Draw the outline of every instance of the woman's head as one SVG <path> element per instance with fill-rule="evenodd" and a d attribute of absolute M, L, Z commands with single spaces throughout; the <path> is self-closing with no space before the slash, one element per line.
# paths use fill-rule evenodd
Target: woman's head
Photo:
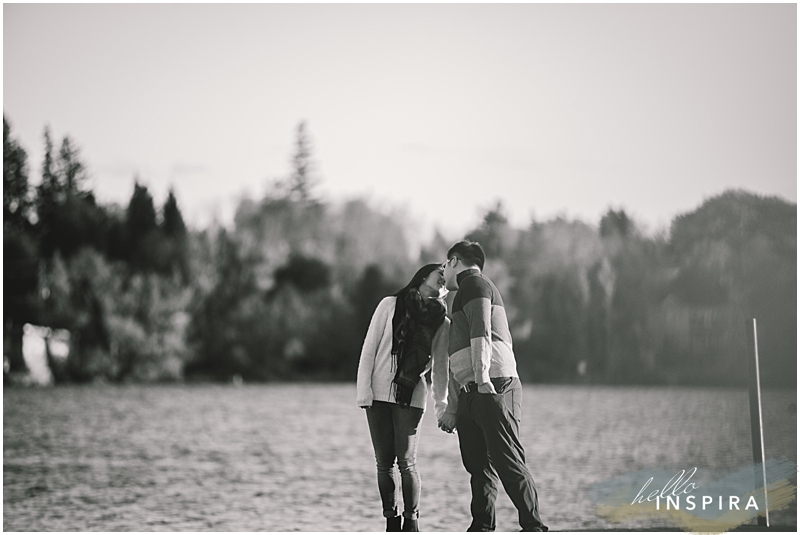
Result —
<path fill-rule="evenodd" d="M 431 297 L 438 298 L 446 296 L 447 291 L 445 287 L 444 266 L 440 264 L 435 264 L 436 268 L 429 273 L 421 284 L 419 288 L 420 293 L 425 297 Z"/>
<path fill-rule="evenodd" d="M 445 289 L 444 266 L 438 263 L 432 263 L 424 266 L 418 270 L 407 285 L 399 293 L 401 293 L 411 288 L 417 288 L 423 297 L 431 297 L 436 298 L 443 297 L 447 293 Z"/>

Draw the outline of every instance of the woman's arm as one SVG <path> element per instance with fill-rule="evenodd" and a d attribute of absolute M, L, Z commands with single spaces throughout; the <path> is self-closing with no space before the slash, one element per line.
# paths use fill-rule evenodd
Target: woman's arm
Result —
<path fill-rule="evenodd" d="M 373 315 L 362 347 L 357 374 L 357 404 L 362 407 L 371 406 L 373 401 L 372 382 L 372 373 L 374 368 L 377 351 L 383 335 L 388 317 L 388 312 L 391 307 L 392 302 L 391 298 L 387 297 L 382 300 L 377 307 Z"/>
<path fill-rule="evenodd" d="M 441 418 L 445 411 L 447 406 L 447 401 L 449 370 L 449 358 L 448 349 L 450 320 L 446 318 L 435 335 L 432 344 L 432 396 L 434 400 L 437 420 Z"/>

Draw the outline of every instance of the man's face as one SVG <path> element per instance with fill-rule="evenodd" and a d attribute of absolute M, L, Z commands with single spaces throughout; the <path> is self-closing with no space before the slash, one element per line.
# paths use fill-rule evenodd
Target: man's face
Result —
<path fill-rule="evenodd" d="M 454 255 L 449 258 L 445 265 L 444 274 L 446 288 L 451 291 L 458 290 L 458 284 L 456 276 L 457 275 L 456 270 L 460 264 L 460 259 Z"/>

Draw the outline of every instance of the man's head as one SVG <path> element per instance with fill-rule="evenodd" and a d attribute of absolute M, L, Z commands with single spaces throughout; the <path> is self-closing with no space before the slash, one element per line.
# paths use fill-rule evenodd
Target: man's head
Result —
<path fill-rule="evenodd" d="M 444 274 L 447 290 L 458 290 L 457 275 L 467 269 L 477 268 L 483 270 L 485 259 L 485 253 L 480 243 L 464 240 L 457 243 L 451 247 L 447 254 L 447 261 Z"/>

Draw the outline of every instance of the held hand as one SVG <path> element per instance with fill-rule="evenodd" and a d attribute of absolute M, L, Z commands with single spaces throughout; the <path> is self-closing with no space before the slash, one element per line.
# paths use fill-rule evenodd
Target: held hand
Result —
<path fill-rule="evenodd" d="M 456 427 L 456 415 L 448 413 L 444 413 L 439 420 L 438 427 L 442 430 L 448 433 L 453 433 Z"/>
<path fill-rule="evenodd" d="M 478 385 L 478 392 L 482 394 L 495 394 L 497 393 L 493 384 L 490 380 L 489 382 L 481 384 Z"/>

